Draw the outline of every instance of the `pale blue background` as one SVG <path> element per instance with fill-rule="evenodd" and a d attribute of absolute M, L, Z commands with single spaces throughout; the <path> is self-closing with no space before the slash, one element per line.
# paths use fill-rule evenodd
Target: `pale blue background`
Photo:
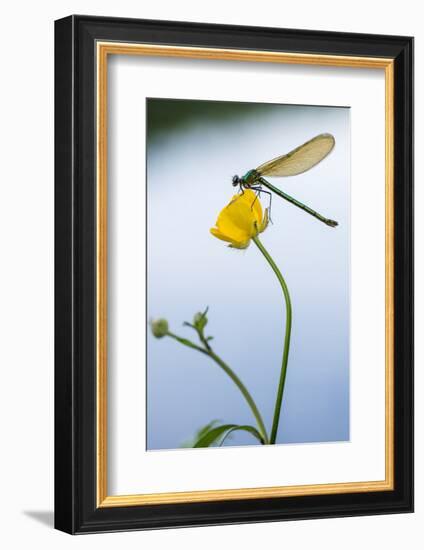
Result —
<path fill-rule="evenodd" d="M 336 147 L 330 156 L 309 172 L 292 178 L 272 178 L 273 183 L 319 212 L 339 222 L 339 228 L 330 228 L 278 197 L 273 198 L 272 213 L 273 223 L 262 236 L 262 240 L 284 275 L 291 293 L 293 308 L 292 340 L 284 400 L 277 443 L 299 443 L 349 440 L 349 273 L 350 113 L 348 108 L 246 104 L 205 102 L 187 103 L 149 100 L 147 175 L 148 180 L 148 318 L 166 317 L 176 334 L 193 338 L 195 333 L 181 325 L 184 320 L 191 321 L 195 312 L 209 306 L 207 333 L 214 336 L 213 348 L 238 373 L 253 395 L 269 429 L 271 424 L 282 353 L 285 312 L 281 290 L 274 275 L 253 243 L 246 251 L 233 250 L 209 234 L 219 212 L 232 196 L 231 178 L 291 149 L 322 132 L 330 132 L 336 137 Z M 200 427 L 215 418 L 227 423 L 255 423 L 252 415 L 240 393 L 227 376 L 210 359 L 167 338 L 156 340 L 149 332 L 147 354 L 147 449 L 177 448 Z M 255 444 L 255 440 L 247 434 L 237 433 L 227 445 Z M 263 194 L 262 203 L 266 206 L 268 198 Z"/>

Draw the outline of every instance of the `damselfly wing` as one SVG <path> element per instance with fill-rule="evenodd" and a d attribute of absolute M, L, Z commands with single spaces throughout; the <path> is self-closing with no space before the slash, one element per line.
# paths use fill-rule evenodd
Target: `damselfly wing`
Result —
<path fill-rule="evenodd" d="M 298 175 L 307 171 L 315 166 L 330 154 L 334 147 L 335 143 L 335 138 L 330 134 L 324 133 L 315 137 L 286 154 L 282 155 L 262 164 L 256 168 L 256 172 L 262 176 L 275 177 L 285 177 Z"/>

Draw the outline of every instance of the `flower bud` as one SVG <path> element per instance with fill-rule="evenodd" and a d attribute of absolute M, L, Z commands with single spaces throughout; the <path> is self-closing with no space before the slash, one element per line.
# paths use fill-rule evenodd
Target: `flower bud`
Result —
<path fill-rule="evenodd" d="M 151 330 L 153 335 L 157 338 L 161 338 L 167 335 L 168 333 L 169 327 L 168 323 L 166 319 L 156 319 L 151 322 Z"/>
<path fill-rule="evenodd" d="M 194 326 L 199 330 L 202 331 L 207 324 L 208 320 L 206 315 L 206 311 L 204 312 L 199 312 L 195 314 L 193 321 Z"/>

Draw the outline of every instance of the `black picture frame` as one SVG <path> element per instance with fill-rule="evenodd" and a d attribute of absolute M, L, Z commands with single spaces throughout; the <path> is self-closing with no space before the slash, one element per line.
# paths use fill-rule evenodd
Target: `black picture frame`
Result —
<path fill-rule="evenodd" d="M 73 15 L 55 22 L 55 376 L 55 528 L 73 534 L 142 529 L 381 514 L 413 511 L 413 39 L 409 37 L 360 34 L 127 19 Z M 395 319 L 394 338 L 394 490 L 386 491 L 139 506 L 96 507 L 96 306 L 96 162 L 95 45 L 98 40 L 304 53 L 389 58 L 394 60 L 394 278 L 395 282 L 394 299 Z"/>

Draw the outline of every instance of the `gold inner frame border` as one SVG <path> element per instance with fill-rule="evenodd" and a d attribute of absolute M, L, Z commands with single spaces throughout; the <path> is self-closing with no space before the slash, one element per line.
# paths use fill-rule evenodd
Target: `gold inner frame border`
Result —
<path fill-rule="evenodd" d="M 97 242 L 96 267 L 97 279 L 96 314 L 97 320 L 96 353 L 97 408 L 96 413 L 97 507 L 141 506 L 145 505 L 202 502 L 299 496 L 383 491 L 394 490 L 394 260 L 394 60 L 390 58 L 380 58 L 226 49 L 97 41 L 96 46 L 97 76 L 96 98 L 97 102 L 97 170 L 96 183 L 97 195 L 96 222 Z M 109 496 L 107 490 L 107 153 L 107 64 L 109 55 L 129 55 L 257 62 L 359 68 L 383 69 L 385 73 L 385 284 L 385 474 L 385 480 L 374 481 L 286 486 L 263 487 L 164 493 L 134 494 Z"/>

